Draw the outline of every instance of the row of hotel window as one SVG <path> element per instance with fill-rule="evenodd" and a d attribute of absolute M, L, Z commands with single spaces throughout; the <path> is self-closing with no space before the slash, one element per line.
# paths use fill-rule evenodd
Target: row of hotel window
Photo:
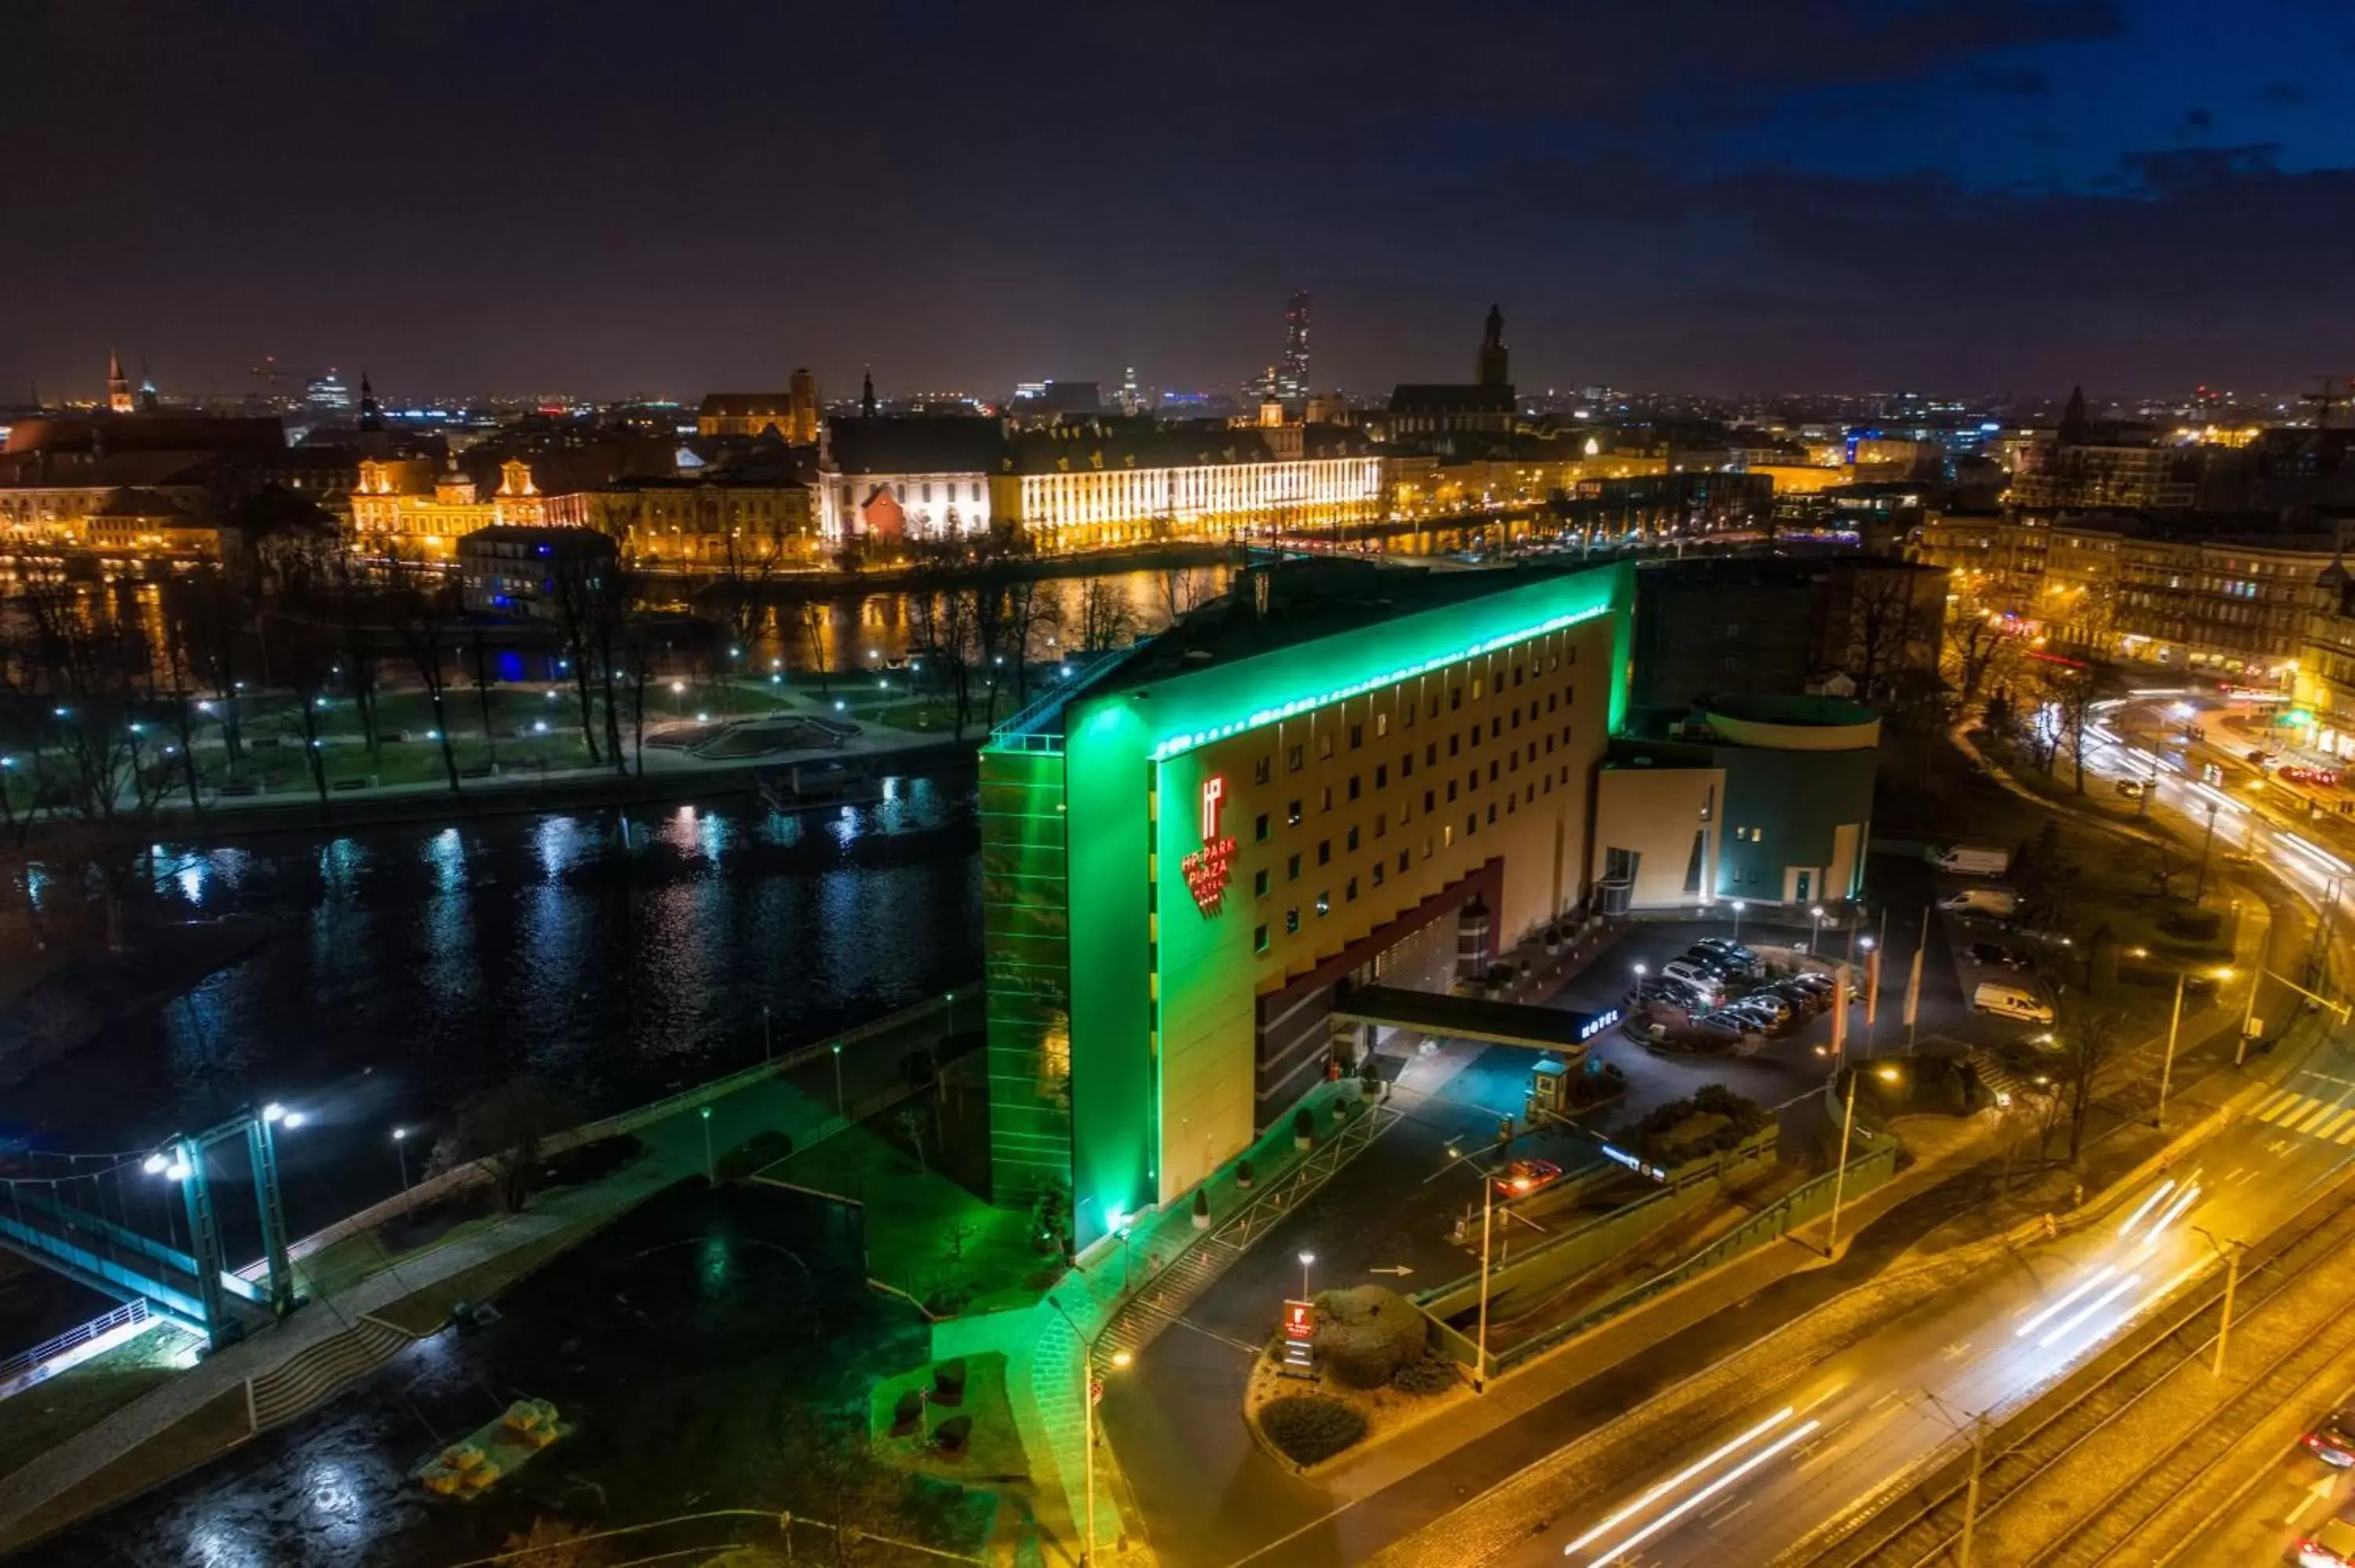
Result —
<path fill-rule="evenodd" d="M 1306 765 L 1305 747 L 1293 743 L 1285 753 L 1286 772 L 1297 772 Z M 1263 786 L 1272 780 L 1274 760 L 1271 755 L 1254 762 L 1254 781 Z M 1572 691 L 1547 694 L 1542 711 L 1549 714 L 1571 704 L 1576 694 Z M 1365 724 L 1360 720 L 1348 725 L 1347 740 L 1348 749 L 1359 749 L 1365 742 Z M 1329 727 L 1316 738 L 1318 760 L 1329 759 L 1334 755 L 1334 736 Z M 1378 739 L 1390 734 L 1390 714 L 1374 715 L 1375 735 Z M 1411 700 L 1402 705 L 1402 728 L 1414 728 L 1416 707 Z M 1461 709 L 1465 689 L 1459 684 L 1449 688 L 1449 710 Z M 1508 720 L 1504 715 L 1490 718 L 1489 736 L 1500 736 Z M 1518 730 L 1523 722 L 1524 713 L 1518 704 L 1508 711 L 1510 727 Z M 1540 716 L 1539 705 L 1533 697 L 1527 709 L 1527 718 L 1533 723 Z M 1518 687 L 1523 683 L 1524 668 L 1517 664 L 1512 670 L 1511 685 Z M 1472 699 L 1480 700 L 1485 681 L 1476 677 L 1471 684 Z M 1436 720 L 1440 708 L 1436 694 L 1430 699 L 1427 716 Z M 1480 726 L 1476 723 L 1466 731 L 1475 746 L 1480 741 Z M 1403 758 L 1405 774 L 1412 773 L 1412 759 L 1411 751 Z M 1426 747 L 1426 761 L 1435 762 L 1435 745 Z M 1561 655 L 1551 655 L 1546 668 L 1558 666 Z M 1450 756 L 1457 753 L 1456 737 L 1450 736 Z M 1377 788 L 1385 781 L 1378 768 Z M 1575 649 L 1569 655 L 1574 665 Z M 1567 726 L 1562 739 L 1568 740 Z"/>
<path fill-rule="evenodd" d="M 1540 781 L 1528 784 L 1521 794 L 1508 794 L 1502 804 L 1504 816 L 1515 815 L 1519 803 L 1533 803 L 1540 794 L 1551 794 L 1558 777 L 1549 772 Z M 1421 852 L 1427 862 L 1440 847 L 1452 847 L 1456 838 L 1453 823 L 1444 825 L 1437 839 L 1426 832 Z M 1270 947 L 1270 927 L 1263 923 L 1253 927 L 1253 952 L 1265 953 Z M 1284 927 L 1286 935 L 1297 934 L 1302 925 L 1302 909 L 1296 906 L 1285 909 Z M 1383 887 L 1390 863 L 1379 858 L 1370 866 L 1370 885 Z M 1333 900 L 1328 889 L 1317 893 L 1312 906 L 1319 918 L 1330 913 Z M 1263 867 L 1255 873 L 1254 896 L 1264 898 L 1269 893 L 1269 872 Z M 1464 832 L 1467 839 L 1476 834 L 1485 821 L 1476 810 L 1465 816 Z M 1360 878 L 1352 875 L 1344 884 L 1343 902 L 1355 902 L 1359 896 Z M 1400 850 L 1395 856 L 1396 870 L 1402 874 L 1410 869 L 1412 850 Z M 1295 853 L 1288 862 L 1288 880 L 1296 880 L 1300 873 L 1300 856 Z M 1492 801 L 1486 809 L 1485 822 L 1493 826 L 1499 819 L 1498 805 Z M 1348 832 L 1348 848 L 1356 849 L 1359 833 L 1354 827 Z M 1329 842 L 1320 845 L 1320 865 L 1329 858 Z M 1560 770 L 1559 780 L 1567 788 L 1570 770 L 1566 765 Z M 1377 816 L 1376 837 L 1384 836 L 1384 818 Z"/>
<path fill-rule="evenodd" d="M 1558 744 L 1568 746 L 1572 727 L 1565 723 L 1558 732 L 1529 739 L 1525 758 L 1534 763 L 1540 754 L 1552 755 Z M 1500 765 L 1505 772 L 1517 772 L 1524 758 L 1524 748 L 1517 745 L 1502 763 L 1491 758 L 1486 778 L 1490 783 L 1498 780 Z M 1262 812 L 1254 820 L 1254 842 L 1267 842 L 1273 830 L 1271 813 Z M 1305 819 L 1305 800 L 1296 798 L 1287 803 L 1285 826 L 1299 826 Z M 1351 801 L 1360 800 L 1362 775 L 1352 774 L 1345 782 L 1345 800 Z M 1379 764 L 1373 771 L 1373 786 L 1379 790 L 1389 787 L 1389 764 Z M 1483 780 L 1477 767 L 1466 772 L 1461 788 L 1476 792 Z M 1401 780 L 1414 775 L 1415 758 L 1410 751 L 1400 758 Z M 1437 809 L 1437 789 L 1425 789 L 1423 807 L 1427 815 Z M 1319 810 L 1331 810 L 1334 805 L 1333 791 L 1329 785 L 1320 791 Z M 1459 782 L 1451 778 L 1445 785 L 1447 801 L 1458 799 Z M 1386 832 L 1387 812 L 1378 812 L 1374 821 L 1377 838 Z M 1329 861 L 1330 840 L 1319 843 L 1319 864 Z M 1426 747 L 1425 765 L 1436 765 L 1437 743 Z M 1401 823 L 1412 820 L 1412 800 L 1401 809 Z M 1353 826 L 1348 833 L 1348 848 L 1356 849 L 1359 831 Z M 1458 755 L 1460 736 L 1449 736 L 1449 756 Z M 1291 861 L 1296 877 L 1299 856 L 1295 853 Z M 1480 744 L 1476 726 L 1472 745 Z"/>

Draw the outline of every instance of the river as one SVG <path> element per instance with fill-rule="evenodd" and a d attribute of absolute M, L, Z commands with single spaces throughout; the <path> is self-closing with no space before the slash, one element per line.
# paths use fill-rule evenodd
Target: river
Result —
<path fill-rule="evenodd" d="M 411 1177 L 467 1095 L 524 1073 L 548 1080 L 591 1116 L 617 1110 L 762 1059 L 764 1012 L 775 1048 L 805 1043 L 965 982 L 981 974 L 977 824 L 970 772 L 893 782 L 883 802 L 791 818 L 773 816 L 747 796 L 661 807 L 571 811 L 197 845 L 162 842 L 155 894 L 168 919 L 255 912 L 279 926 L 272 941 L 164 1006 L 116 1021 L 80 1049 L 0 1093 L 0 1140 L 20 1137 L 48 1152 L 136 1150 L 272 1098 L 304 1112 L 304 1125 L 279 1140 L 290 1229 L 299 1234 L 398 1191 L 404 1152 Z M 393 1128 L 412 1129 L 397 1151 Z"/>

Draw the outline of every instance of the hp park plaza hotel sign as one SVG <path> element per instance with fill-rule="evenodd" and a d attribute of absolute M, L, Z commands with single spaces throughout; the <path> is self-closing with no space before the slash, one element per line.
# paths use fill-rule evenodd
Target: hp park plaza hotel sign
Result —
<path fill-rule="evenodd" d="M 1191 897 L 1205 918 L 1220 914 L 1237 848 L 1233 839 L 1220 835 L 1220 821 L 1225 789 L 1223 777 L 1214 776 L 1205 780 L 1200 787 L 1201 848 L 1184 856 L 1179 866 Z"/>

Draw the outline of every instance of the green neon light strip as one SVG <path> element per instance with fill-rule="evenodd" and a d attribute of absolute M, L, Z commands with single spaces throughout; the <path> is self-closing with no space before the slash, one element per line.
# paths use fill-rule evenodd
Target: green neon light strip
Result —
<path fill-rule="evenodd" d="M 1151 754 L 1156 761 L 1219 739 L 1277 721 L 1543 635 L 1610 614 L 1614 607 L 1604 603 L 1572 614 L 1555 615 L 1538 624 L 1482 641 L 1470 646 L 1316 694 L 1295 698 L 1276 707 L 1258 710 L 1243 719 L 1204 730 L 1179 734 L 1158 741 Z"/>

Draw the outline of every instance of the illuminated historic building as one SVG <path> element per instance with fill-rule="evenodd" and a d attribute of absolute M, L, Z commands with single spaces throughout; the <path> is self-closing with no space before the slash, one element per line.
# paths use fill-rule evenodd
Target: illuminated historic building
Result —
<path fill-rule="evenodd" d="M 980 757 L 994 1187 L 1001 1202 L 1068 1181 L 1080 1245 L 1116 1229 L 1124 1216 L 1182 1197 L 1322 1078 L 1343 1031 L 1337 998 L 1355 980 L 1439 992 L 1582 903 L 1589 892 L 1592 783 L 1624 702 L 1632 598 L 1628 568 L 1432 573 L 1327 560 L 1245 575 L 1238 590 L 1153 641 L 1080 673 L 1066 688 L 996 729 Z"/>
<path fill-rule="evenodd" d="M 439 563 L 456 560 L 458 539 L 490 524 L 533 528 L 547 523 L 546 500 L 533 478 L 532 464 L 517 458 L 500 463 L 498 483 L 487 489 L 453 459 L 450 467 L 437 473 L 426 460 L 367 459 L 360 465 L 360 482 L 350 497 L 353 532 L 357 547 L 364 552 Z"/>
<path fill-rule="evenodd" d="M 993 513 L 1049 550 L 1093 548 L 1164 538 L 1220 538 L 1252 534 L 1327 531 L 1381 520 L 1389 510 L 1382 460 L 1346 431 L 1291 425 L 1227 429 L 1178 426 L 1140 430 L 1083 423 L 1026 434 L 1014 443 L 1007 471 L 992 475 Z"/>

